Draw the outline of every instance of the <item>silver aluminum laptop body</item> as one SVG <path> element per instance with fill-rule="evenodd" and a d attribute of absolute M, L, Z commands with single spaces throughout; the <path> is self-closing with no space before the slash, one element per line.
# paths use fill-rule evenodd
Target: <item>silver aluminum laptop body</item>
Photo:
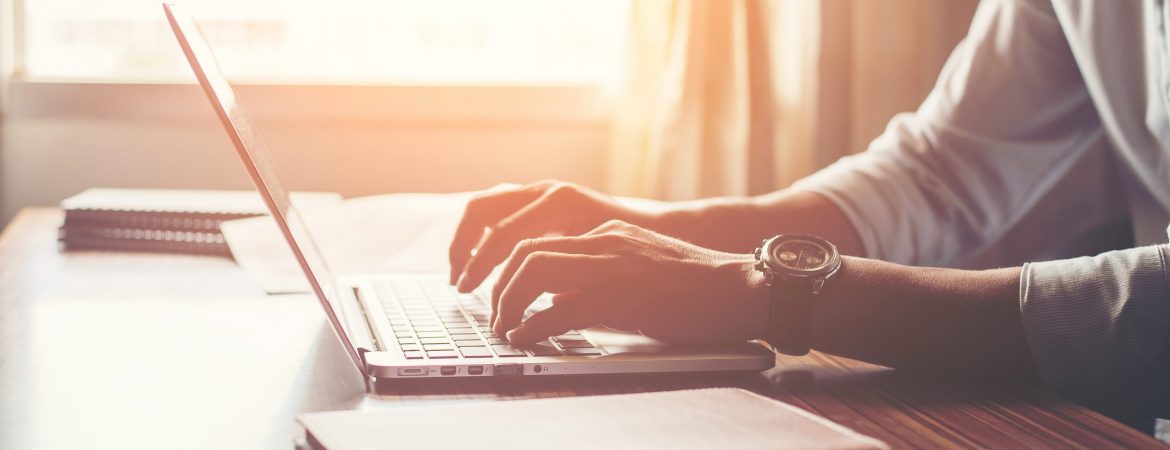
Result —
<path fill-rule="evenodd" d="M 223 76 L 206 41 L 190 17 L 173 5 L 163 4 L 168 20 L 197 78 L 236 149 L 244 165 L 303 270 L 331 326 L 352 362 L 364 376 L 378 378 L 441 378 L 511 376 L 546 376 L 595 374 L 766 370 L 774 365 L 774 353 L 755 343 L 707 348 L 665 344 L 637 334 L 617 332 L 600 327 L 567 334 L 547 341 L 542 349 L 515 349 L 491 333 L 484 322 L 487 311 L 482 294 L 458 294 L 448 286 L 445 274 L 388 274 L 334 278 L 294 206 L 266 149 L 227 80 Z"/>

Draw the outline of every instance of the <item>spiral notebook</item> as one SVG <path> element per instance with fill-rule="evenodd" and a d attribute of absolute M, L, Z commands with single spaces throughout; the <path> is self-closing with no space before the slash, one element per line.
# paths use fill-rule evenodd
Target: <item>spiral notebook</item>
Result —
<path fill-rule="evenodd" d="M 180 190 L 156 189 L 116 189 L 94 188 L 62 201 L 61 206 L 65 211 L 65 219 L 59 230 L 58 238 L 64 250 L 93 250 L 198 254 L 232 256 L 220 230 L 223 221 L 265 215 L 268 211 L 256 191 Z M 293 201 L 297 203 L 339 203 L 342 197 L 335 193 L 293 193 Z"/>
<path fill-rule="evenodd" d="M 304 414 L 297 418 L 307 432 L 303 447 L 322 450 L 368 450 L 394 448 L 457 449 L 506 448 L 510 450 L 545 449 L 764 449 L 787 448 L 816 449 L 886 449 L 886 444 L 791 405 L 741 389 L 717 388 L 649 393 L 412 407 L 408 406 L 376 411 L 343 411 Z"/>

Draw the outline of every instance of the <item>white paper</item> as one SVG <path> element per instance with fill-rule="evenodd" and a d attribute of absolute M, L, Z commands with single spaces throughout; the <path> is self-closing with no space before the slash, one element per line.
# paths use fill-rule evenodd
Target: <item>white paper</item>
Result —
<path fill-rule="evenodd" d="M 720 388 L 617 395 L 404 407 L 375 411 L 340 411 L 303 414 L 297 419 L 326 450 L 367 450 L 391 448 L 447 448 L 458 449 L 505 448 L 517 450 L 536 449 L 765 449 L 788 448 L 815 449 L 888 449 L 884 443 L 796 407 L 741 389 Z"/>
<path fill-rule="evenodd" d="M 305 207 L 300 209 L 301 216 L 334 275 L 392 272 L 448 272 L 447 253 L 443 250 L 453 235 L 463 208 L 471 193 L 455 194 L 394 194 L 350 199 L 335 205 Z M 258 281 L 263 289 L 270 294 L 309 292 L 309 286 L 289 247 L 273 219 L 267 216 L 224 222 L 222 231 L 237 263 Z"/>

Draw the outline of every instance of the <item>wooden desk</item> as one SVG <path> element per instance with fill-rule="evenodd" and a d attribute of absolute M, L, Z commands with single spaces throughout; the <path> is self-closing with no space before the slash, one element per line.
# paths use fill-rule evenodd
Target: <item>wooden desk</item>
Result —
<path fill-rule="evenodd" d="M 0 237 L 0 449 L 120 448 L 289 449 L 298 432 L 293 419 L 300 412 L 358 407 L 377 408 L 428 401 L 547 397 L 720 386 L 742 386 L 800 406 L 900 448 L 943 447 L 1040 448 L 1044 447 L 1161 448 L 1160 442 L 1089 411 L 1039 391 L 916 379 L 882 368 L 819 354 L 798 358 L 780 357 L 777 368 L 762 374 L 515 380 L 508 383 L 379 385 L 379 394 L 369 395 L 326 328 L 315 301 L 307 296 L 266 296 L 229 260 L 208 257 L 99 253 L 58 254 L 54 237 L 61 213 L 53 209 L 23 211 Z"/>

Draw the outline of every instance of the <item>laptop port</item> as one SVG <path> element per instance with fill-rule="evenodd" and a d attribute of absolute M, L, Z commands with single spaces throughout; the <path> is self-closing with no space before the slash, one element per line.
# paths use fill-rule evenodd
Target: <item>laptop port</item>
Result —
<path fill-rule="evenodd" d="M 468 374 L 471 375 L 481 375 L 485 372 L 483 371 L 485 370 L 483 366 L 470 366 L 466 369 L 468 369 Z"/>
<path fill-rule="evenodd" d="M 457 368 L 453 366 L 444 366 L 439 369 L 442 376 L 451 376 L 456 374 Z"/>
<path fill-rule="evenodd" d="M 496 364 L 494 367 L 494 376 L 518 376 L 523 375 L 523 370 L 524 368 L 522 364 Z"/>
<path fill-rule="evenodd" d="M 429 372 L 427 368 L 411 367 L 406 367 L 402 368 L 398 368 L 397 373 L 400 376 L 426 376 Z"/>

